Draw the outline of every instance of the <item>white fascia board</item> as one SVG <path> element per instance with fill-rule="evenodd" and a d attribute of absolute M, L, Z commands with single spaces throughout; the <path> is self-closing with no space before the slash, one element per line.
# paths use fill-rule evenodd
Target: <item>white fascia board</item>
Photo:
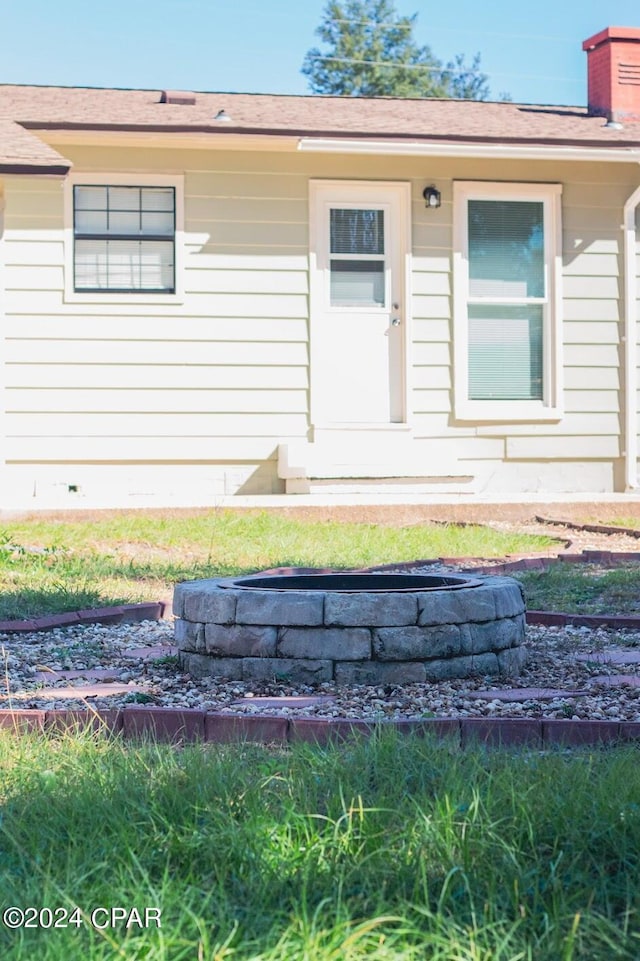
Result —
<path fill-rule="evenodd" d="M 640 148 L 620 147 L 606 147 L 534 145 L 449 143 L 357 140 L 335 138 L 329 139 L 311 138 L 305 137 L 298 140 L 298 150 L 304 152 L 407 156 L 453 157 L 531 159 L 640 163 Z"/>

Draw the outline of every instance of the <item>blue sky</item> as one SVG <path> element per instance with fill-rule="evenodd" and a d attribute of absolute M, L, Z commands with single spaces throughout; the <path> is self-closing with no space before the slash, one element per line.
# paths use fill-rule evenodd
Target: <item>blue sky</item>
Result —
<path fill-rule="evenodd" d="M 0 60 L 0 82 L 87 86 L 103 86 L 297 94 L 308 93 L 307 80 L 299 71 L 306 51 L 319 42 L 314 35 L 325 7 L 325 0 L 92 0 L 1 0 L 3 50 Z M 514 0 L 450 0 L 444 3 L 421 0 L 395 0 L 399 14 L 419 14 L 415 35 L 418 42 L 429 45 L 436 56 L 445 61 L 462 52 L 470 59 L 478 51 L 494 98 L 506 90 L 516 102 L 581 105 L 586 103 L 586 57 L 581 48 L 582 41 L 608 25 L 640 26 L 640 4 L 633 0 L 539 0 L 517 4 Z"/>

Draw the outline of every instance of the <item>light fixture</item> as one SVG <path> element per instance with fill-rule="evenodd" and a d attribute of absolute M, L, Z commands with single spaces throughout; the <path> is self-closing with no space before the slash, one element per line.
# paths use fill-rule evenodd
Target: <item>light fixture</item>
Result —
<path fill-rule="evenodd" d="M 423 191 L 423 197 L 425 201 L 425 206 L 428 208 L 437 208 L 441 206 L 441 192 L 434 186 L 433 185 L 426 187 Z"/>
<path fill-rule="evenodd" d="M 231 122 L 231 118 L 226 112 L 224 108 L 221 108 L 218 112 L 214 118 L 215 121 L 222 122 Z"/>

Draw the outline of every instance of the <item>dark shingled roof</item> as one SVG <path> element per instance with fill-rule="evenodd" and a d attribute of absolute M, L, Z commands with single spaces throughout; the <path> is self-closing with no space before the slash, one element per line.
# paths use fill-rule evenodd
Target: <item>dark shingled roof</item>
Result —
<path fill-rule="evenodd" d="M 449 143 L 599 147 L 640 147 L 640 123 L 626 125 L 621 129 L 608 128 L 604 117 L 590 116 L 586 108 L 469 101 L 426 99 L 364 98 L 223 93 L 195 93 L 195 103 L 163 103 L 161 90 L 140 90 L 0 85 L 0 170 L 31 165 L 35 172 L 69 166 L 69 162 L 29 131 L 70 129 L 208 133 L 219 137 L 234 133 Z M 225 122 L 214 120 L 221 109 L 231 118 Z"/>

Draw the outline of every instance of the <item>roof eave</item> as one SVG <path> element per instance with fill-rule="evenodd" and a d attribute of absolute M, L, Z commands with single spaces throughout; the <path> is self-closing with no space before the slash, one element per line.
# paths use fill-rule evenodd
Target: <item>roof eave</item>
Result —
<path fill-rule="evenodd" d="M 495 158 L 587 160 L 632 163 L 640 160 L 640 139 L 618 140 L 607 143 L 599 139 L 571 140 L 512 138 L 508 141 L 496 138 L 406 133 L 396 133 L 381 140 L 379 132 L 360 132 L 349 134 L 342 131 L 227 125 L 197 124 L 181 125 L 57 122 L 39 122 L 32 121 L 21 124 L 31 131 L 142 134 L 151 135 L 214 136 L 222 141 L 227 139 L 252 138 L 291 141 L 299 151 L 352 154 L 482 157 Z"/>
<path fill-rule="evenodd" d="M 59 164 L 37 164 L 25 162 L 0 162 L 0 174 L 11 175 L 34 175 L 64 177 L 68 174 L 71 168 L 70 164 L 63 165 Z"/>

